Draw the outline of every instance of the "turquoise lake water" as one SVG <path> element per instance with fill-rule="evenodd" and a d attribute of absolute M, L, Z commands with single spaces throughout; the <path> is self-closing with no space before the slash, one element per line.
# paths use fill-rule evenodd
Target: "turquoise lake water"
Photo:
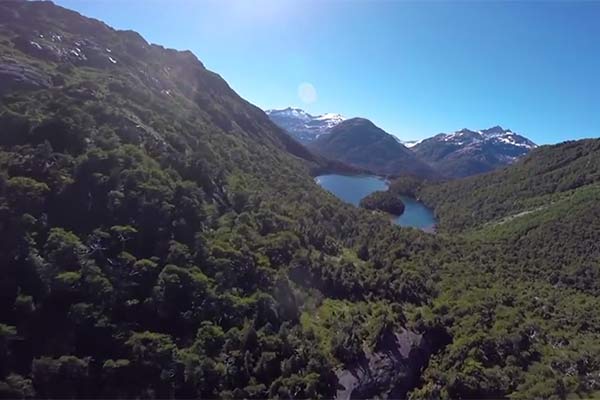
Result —
<path fill-rule="evenodd" d="M 352 204 L 358 206 L 361 199 L 375 191 L 387 189 L 388 185 L 386 181 L 380 177 L 367 175 L 361 176 L 350 176 L 334 174 L 317 176 L 315 180 L 318 184 L 344 201 Z M 393 217 L 393 221 L 400 226 L 404 226 L 413 227 L 427 231 L 433 231 L 437 222 L 432 210 L 417 200 L 408 196 L 400 196 L 405 205 L 405 210 L 402 216 L 397 217 Z"/>

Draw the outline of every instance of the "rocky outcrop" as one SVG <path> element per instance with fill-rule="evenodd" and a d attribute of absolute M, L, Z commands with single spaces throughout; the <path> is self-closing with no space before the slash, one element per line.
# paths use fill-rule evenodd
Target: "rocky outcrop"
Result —
<path fill-rule="evenodd" d="M 408 391 L 417 386 L 422 369 L 426 366 L 429 357 L 432 352 L 432 346 L 424 336 L 406 329 L 395 332 L 389 331 L 382 335 L 374 351 L 365 351 L 365 355 L 360 361 L 337 372 L 338 382 L 337 400 L 343 400 L 371 398 L 376 395 L 386 398 L 405 398 Z"/>
<path fill-rule="evenodd" d="M 33 67 L 33 66 L 16 62 L 9 62 L 13 60 L 2 59 L 4 60 L 0 60 L 0 95 L 12 90 L 19 90 L 38 89 L 50 87 L 52 83 L 49 76 Z"/>
<path fill-rule="evenodd" d="M 67 39 L 58 34 L 50 33 L 31 35 L 32 34 L 23 35 L 13 39 L 15 47 L 24 53 L 34 57 L 57 63 L 64 63 L 68 62 L 77 65 L 86 66 L 96 68 L 106 68 L 118 64 L 117 60 L 111 49 L 103 48 L 92 39 Z"/>

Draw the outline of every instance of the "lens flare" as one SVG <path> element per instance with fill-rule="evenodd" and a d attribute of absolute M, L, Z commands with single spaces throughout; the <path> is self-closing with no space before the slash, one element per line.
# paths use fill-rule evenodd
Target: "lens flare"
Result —
<path fill-rule="evenodd" d="M 302 82 L 298 87 L 298 95 L 301 101 L 306 104 L 310 104 L 316 102 L 318 97 L 317 92 L 315 88 L 312 84 L 307 82 Z"/>

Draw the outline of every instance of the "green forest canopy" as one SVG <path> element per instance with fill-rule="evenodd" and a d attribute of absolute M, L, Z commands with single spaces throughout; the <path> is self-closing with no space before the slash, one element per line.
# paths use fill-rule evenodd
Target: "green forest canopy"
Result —
<path fill-rule="evenodd" d="M 193 55 L 148 44 L 135 33 L 118 31 L 48 3 L 0 3 L 0 15 L 20 15 L 3 21 L 0 44 L 3 65 L 20 66 L 38 85 L 19 83 L 4 94 L 0 110 L 0 334 L 0 392 L 3 397 L 333 397 L 337 388 L 336 371 L 371 352 L 386 331 L 407 327 L 428 336 L 436 349 L 410 398 L 468 397 L 557 398 L 594 393 L 600 384 L 598 199 L 598 141 L 576 142 L 538 149 L 515 166 L 486 176 L 442 184 L 424 184 L 414 191 L 436 210 L 441 222 L 439 236 L 390 225 L 388 219 L 344 204 L 315 185 L 309 173 L 319 161 L 287 138 L 261 111 L 238 97 L 219 76 L 205 69 Z M 84 60 L 61 50 L 77 41 L 89 56 Z M 107 62 L 102 48 L 110 48 L 116 63 Z M 43 51 L 29 43 L 34 36 Z"/>

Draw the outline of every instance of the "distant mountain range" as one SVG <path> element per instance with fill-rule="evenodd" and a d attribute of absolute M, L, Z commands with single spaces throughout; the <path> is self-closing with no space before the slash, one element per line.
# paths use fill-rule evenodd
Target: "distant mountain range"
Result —
<path fill-rule="evenodd" d="M 511 164 L 537 146 L 530 140 L 509 130 L 498 126 L 478 131 L 465 129 L 449 134 L 439 134 L 431 138 L 415 143 L 411 148 L 420 159 L 428 163 L 446 176 L 453 177 L 462 177 L 490 171 L 497 168 Z"/>
<path fill-rule="evenodd" d="M 272 121 L 314 152 L 339 161 L 380 174 L 387 175 L 412 174 L 426 176 L 435 175 L 452 178 L 468 176 L 490 171 L 510 164 L 538 146 L 525 137 L 499 126 L 477 131 L 465 129 L 449 134 L 442 133 L 430 138 L 417 141 L 404 141 L 375 126 L 371 121 L 363 118 L 344 119 L 340 114 L 329 113 L 318 116 L 313 116 L 298 108 L 288 108 L 280 110 L 266 110 Z"/>
<path fill-rule="evenodd" d="M 327 134 L 323 134 L 317 139 L 308 144 L 309 149 L 328 158 L 333 159 L 383 175 L 395 175 L 401 173 L 431 177 L 436 175 L 435 171 L 427 164 L 419 159 L 413 152 L 403 145 L 394 137 L 364 118 L 353 118 L 344 121 L 331 128 Z"/>
<path fill-rule="evenodd" d="M 328 133 L 330 129 L 342 122 L 345 118 L 339 114 L 329 113 L 317 116 L 313 116 L 301 109 L 288 107 L 289 108 L 278 110 L 266 110 L 266 112 L 273 122 L 282 128 L 297 140 L 304 144 L 310 143 L 324 134 Z"/>

